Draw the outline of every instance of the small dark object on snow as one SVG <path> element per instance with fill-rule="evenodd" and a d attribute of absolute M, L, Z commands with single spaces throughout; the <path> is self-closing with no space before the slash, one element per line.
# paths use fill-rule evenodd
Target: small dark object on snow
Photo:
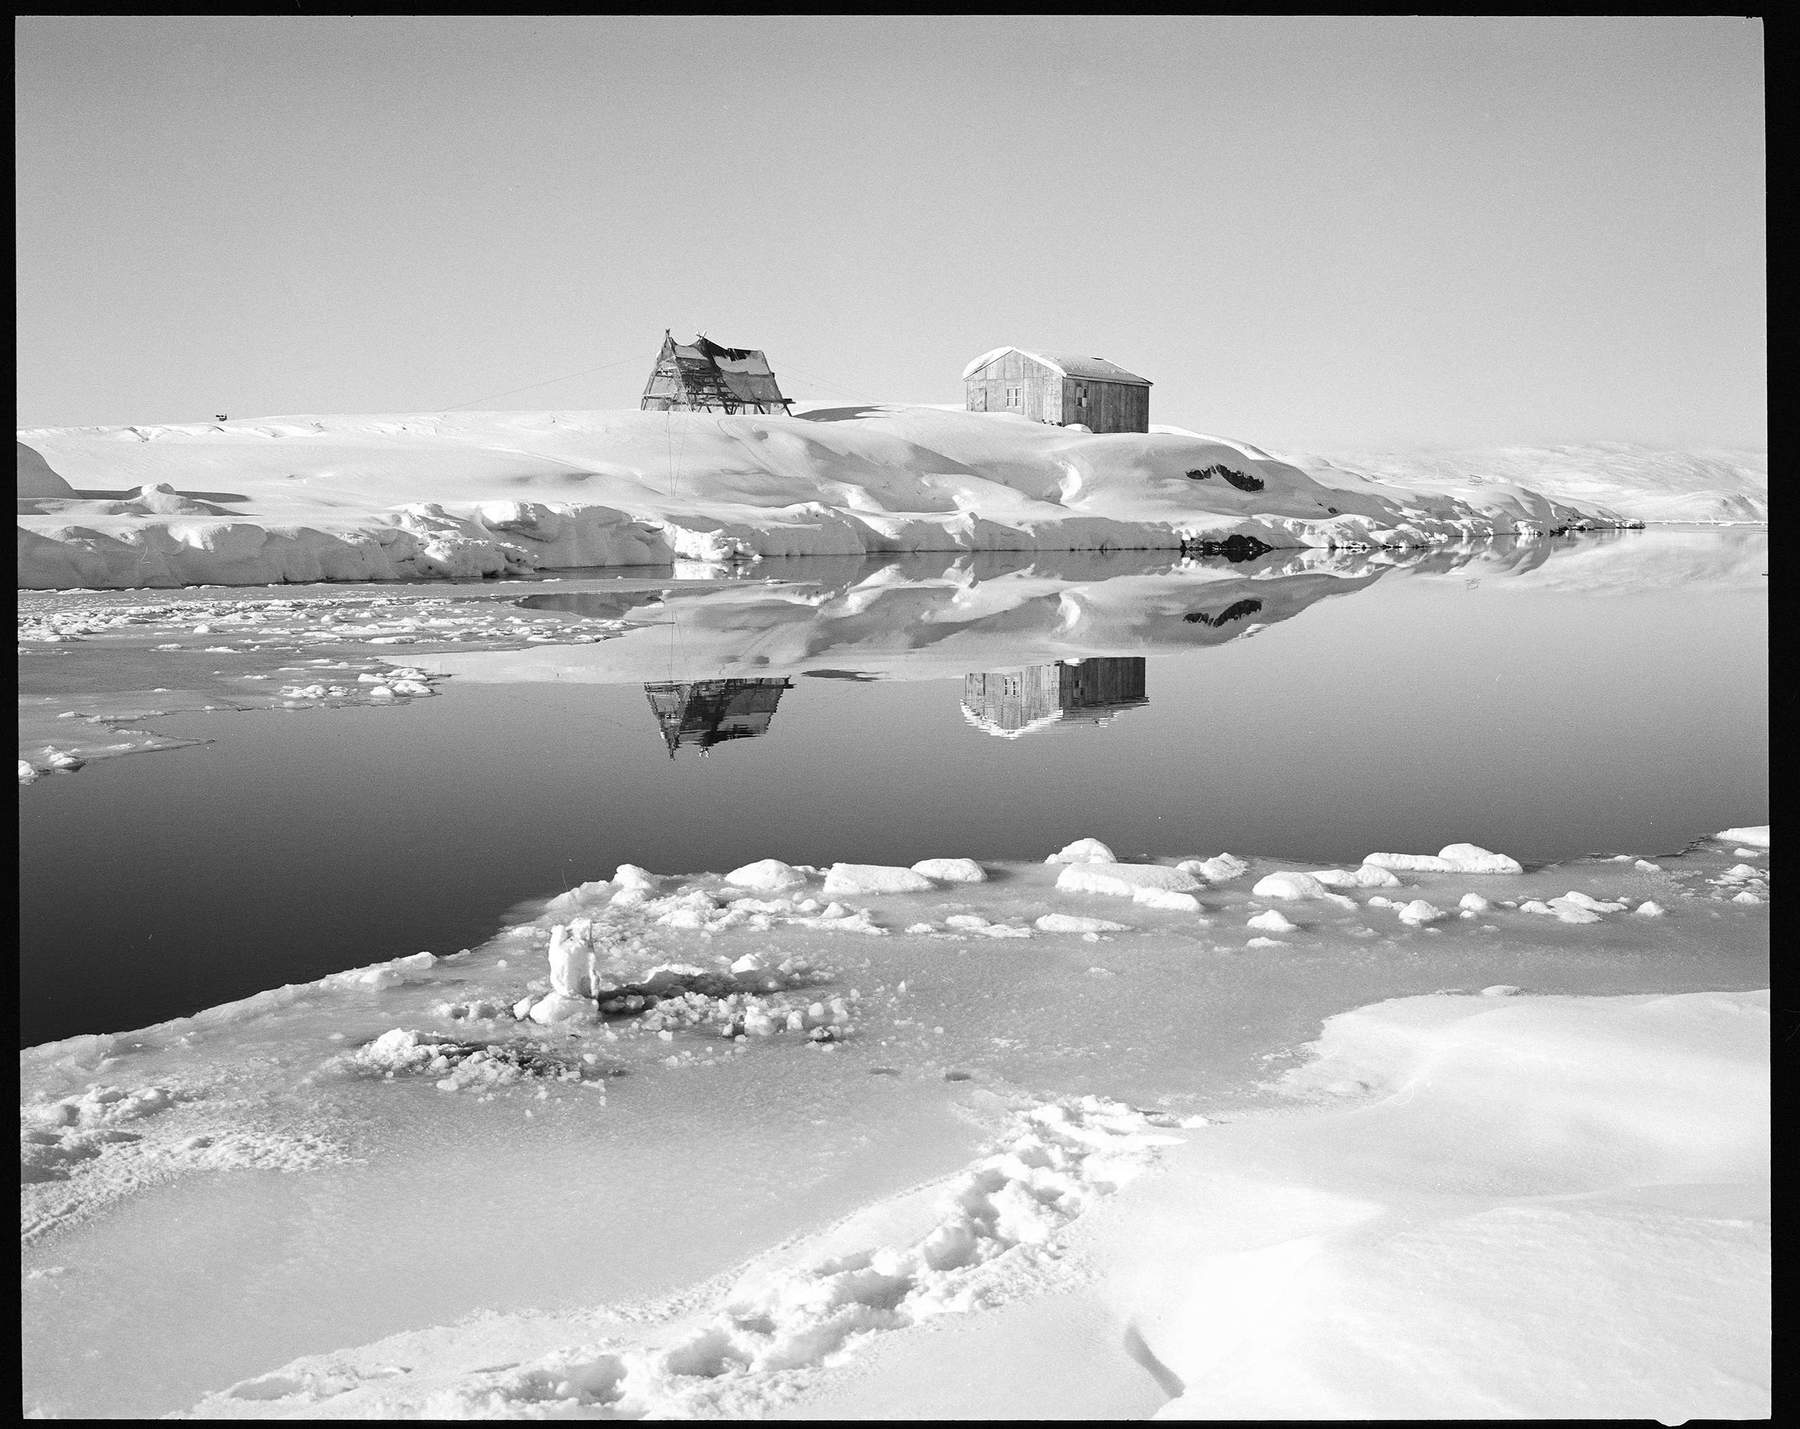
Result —
<path fill-rule="evenodd" d="M 1198 623 L 1213 627 L 1218 627 L 1235 620 L 1241 619 L 1256 613 L 1262 609 L 1261 599 L 1248 598 L 1234 603 L 1215 616 L 1210 616 L 1204 612 L 1193 612 L 1183 616 L 1184 621 L 1191 623 Z"/>
<path fill-rule="evenodd" d="M 1250 492 L 1262 490 L 1266 485 L 1260 478 L 1237 471 L 1222 464 L 1215 464 L 1204 468 L 1189 470 L 1186 474 L 1189 479 L 1204 480 L 1219 476 L 1238 489 Z"/>

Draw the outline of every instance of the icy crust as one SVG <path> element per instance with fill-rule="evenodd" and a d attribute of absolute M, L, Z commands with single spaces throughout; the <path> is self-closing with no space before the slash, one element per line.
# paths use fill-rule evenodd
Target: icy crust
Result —
<path fill-rule="evenodd" d="M 1624 1418 L 1755 1417 L 1768 1412 L 1770 1378 L 1768 992 L 1593 998 L 1517 997 L 1518 988 L 1492 987 L 1481 997 L 1407 997 L 1335 1016 L 1282 1086 L 1314 1107 L 1311 1117 L 1217 1128 L 1192 1138 L 1138 1203 L 1139 1217 L 1108 1240 L 1111 1304 L 1131 1308 L 1175 1395 L 1161 1416 L 1233 1419 Z"/>
<path fill-rule="evenodd" d="M 1171 433 L 1095 435 L 1002 416 L 890 405 L 785 418 L 634 412 L 452 413 L 284 418 L 180 426 L 35 430 L 21 433 L 19 586 L 40 589 L 514 576 L 545 568 L 952 550 L 1198 549 L 1246 539 L 1260 546 L 1370 549 L 1627 524 L 1605 508 L 1580 509 L 1521 489 L 1472 501 L 1364 482 L 1360 488 L 1324 485 L 1297 467 L 1232 443 Z M 1241 481 L 1196 479 L 1225 466 Z"/>
<path fill-rule="evenodd" d="M 1706 840 L 1677 856 L 1586 860 L 1516 873 L 1326 868 L 1218 853 L 1127 860 L 1096 838 L 1061 851 L 1080 860 L 1004 866 L 937 849 L 908 867 L 756 861 L 724 874 L 661 875 L 631 864 L 556 897 L 479 948 L 442 957 L 424 952 L 279 990 L 143 1031 L 72 1039 L 21 1053 L 22 1234 L 31 1286 L 55 1289 L 27 1318 L 27 1403 L 51 1412 L 161 1412 L 190 1403 L 215 1416 L 756 1414 L 813 1401 L 850 1357 L 931 1354 L 918 1328 L 950 1313 L 975 1336 L 1056 1294 L 1099 1294 L 1090 1237 L 1122 1222 L 1177 1250 L 1182 1239 L 1133 1198 L 1178 1170 L 1185 1143 L 1269 1092 L 1220 1094 L 1235 1076 L 1305 1039 L 1342 1001 L 1321 982 L 1366 988 L 1369 969 L 1486 995 L 1435 1001 L 1530 1007 L 1538 980 L 1576 964 L 1622 957 L 1640 984 L 1725 941 L 1751 954 L 1766 932 L 1769 872 Z M 692 1267 L 678 1296 L 643 1270 L 613 1277 L 591 1312 L 457 1318 L 485 1301 L 406 1302 L 368 1320 L 317 1298 L 305 1263 L 266 1265 L 267 1295 L 292 1301 L 304 1322 L 281 1331 L 225 1319 L 196 1280 L 189 1314 L 129 1332 L 157 1343 L 158 1387 L 92 1383 L 81 1365 L 44 1369 L 112 1284 L 104 1251 L 122 1198 L 158 1186 L 133 1212 L 142 1234 L 191 1223 L 248 1172 L 273 1168 L 343 1185 L 360 1245 L 382 1244 L 420 1214 L 477 1262 L 494 1255 L 535 1284 L 550 1266 L 608 1266 L 621 1246 L 654 1245 Z M 1463 1043 L 1384 1038 L 1381 1058 L 1432 1050 L 1420 1063 L 1336 1062 L 1323 1083 L 1270 1083 L 1333 1105 L 1392 1095 L 1397 1104 Z M 809 1164 L 875 1189 L 756 1239 L 754 1207 L 805 1198 Z M 1204 1176 L 1182 1196 L 1189 1233 L 1289 1204 L 1280 1185 L 1220 1201 Z M 1201 1374 L 1206 1355 L 1163 1336 L 1168 1297 L 1127 1297 L 1153 1362 Z M 257 1243 L 311 1225 L 305 1196 L 249 1217 Z M 706 1166 L 631 1213 L 635 1183 L 669 1158 Z M 1705 1061 L 1671 1064 L 1697 1105 L 1713 1095 Z M 1550 1092 L 1487 1112 L 1543 1126 Z M 1198 1267 L 1180 1295 L 1251 1282 Z M 1411 1167 L 1395 1143 L 1400 1186 L 1448 1185 Z M 577 1223 L 609 1249 L 569 1262 Z M 1255 1020 L 1306 1006 L 1286 1040 Z M 368 1346 L 272 1369 L 318 1343 Z M 363 1270 L 328 1258 L 332 1285 L 361 1286 Z M 1529 1016 L 1507 1026 L 1521 1057 L 1534 1057 Z M 190 1321 L 217 1375 L 196 1381 Z M 945 1134 L 945 1116 L 980 1128 L 980 1143 Z M 168 1274 L 205 1276 L 205 1246 Z M 866 1210 L 821 1237 L 813 1229 L 861 1203 Z M 1501 1183 L 1492 1165 L 1470 1177 L 1485 1195 Z M 862 893 L 825 896 L 844 869 Z M 1604 1259 L 1603 1275 L 1628 1286 L 1629 1266 Z M 950 1159 L 918 1161 L 920 1138 Z M 771 1244 L 749 1270 L 715 1278 Z M 1208 1302 L 1232 1321 L 1231 1293 Z"/>
<path fill-rule="evenodd" d="M 663 1418 L 767 1416 L 805 1388 L 817 1372 L 844 1363 L 877 1339 L 942 1317 L 968 1315 L 1077 1280 L 1062 1262 L 1061 1245 L 1074 1222 L 1150 1168 L 1160 1148 L 1180 1139 L 1168 1129 L 1205 1124 L 1142 1111 L 1092 1096 L 1030 1105 L 1014 1115 L 1013 1128 L 962 1173 L 905 1197 L 931 1205 L 920 1233 L 895 1245 L 871 1234 L 893 1228 L 893 1218 L 869 1212 L 754 1262 L 736 1275 L 711 1310 L 684 1314 L 653 1306 L 639 1314 L 649 1327 L 568 1346 L 501 1369 L 417 1376 L 395 1385 L 392 1373 L 370 1369 L 368 1352 L 301 1360 L 226 1389 L 195 1406 L 195 1417 L 284 1416 L 418 1418 Z"/>

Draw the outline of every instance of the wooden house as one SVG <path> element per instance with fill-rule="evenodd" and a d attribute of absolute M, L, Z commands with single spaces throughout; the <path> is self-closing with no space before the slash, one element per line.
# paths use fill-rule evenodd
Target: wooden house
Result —
<path fill-rule="evenodd" d="M 971 411 L 1008 412 L 1055 425 L 1082 425 L 1097 433 L 1130 432 L 1146 433 L 1149 429 L 1148 395 L 1151 382 L 1102 358 L 1038 353 L 1009 346 L 996 349 L 977 358 L 964 369 L 966 408 Z"/>
<path fill-rule="evenodd" d="M 665 339 L 640 402 L 641 411 L 702 410 L 728 413 L 747 412 L 786 415 L 791 404 L 783 395 L 766 358 L 760 350 L 727 348 L 699 335 L 691 345 L 674 344 L 670 331 L 665 330 Z"/>
<path fill-rule="evenodd" d="M 974 727 L 1002 738 L 1015 739 L 1057 723 L 1107 724 L 1122 711 L 1147 704 L 1144 657 L 1092 657 L 1077 661 L 1062 661 L 965 676 L 962 704 L 965 719 Z"/>

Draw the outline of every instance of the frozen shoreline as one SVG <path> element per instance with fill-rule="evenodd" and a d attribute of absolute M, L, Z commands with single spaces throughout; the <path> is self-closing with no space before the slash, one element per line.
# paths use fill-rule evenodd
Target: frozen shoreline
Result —
<path fill-rule="evenodd" d="M 24 1187 L 27 1403 L 47 1413 L 497 1417 L 657 1413 L 1149 1415 L 1759 1414 L 1767 1407 L 1766 944 L 1767 830 L 1734 829 L 1675 858 L 1587 860 L 1521 872 L 1457 848 L 1332 872 L 1258 859 L 737 870 L 736 879 L 618 870 L 468 954 L 397 959 L 143 1030 L 43 1045 L 21 1053 L 23 1150 L 44 1176 Z M 112 1358 L 131 1345 L 137 1368 L 96 1384 L 84 1347 Z M 1337 1304 L 1373 1306 L 1367 1336 L 1350 1343 Z M 1368 1006 L 1369 976 L 1422 990 Z M 1311 1041 L 1310 1056 L 1283 1073 L 1263 1059 Z M 237 1294 L 271 1307 L 245 1324 Z M 1702 945 L 1716 961 L 1677 980 Z M 1610 1351 L 1618 1327 L 1643 1353 Z"/>
<path fill-rule="evenodd" d="M 18 585 L 31 589 L 122 588 L 489 577 L 542 570 L 694 561 L 722 565 L 789 556 L 975 551 L 1374 549 L 1640 524 L 1599 501 L 1565 502 L 1509 479 L 1453 481 L 1423 470 L 1418 490 L 1326 463 L 1311 472 L 1243 443 L 1176 430 L 1098 436 L 1006 416 L 901 406 L 862 406 L 781 418 L 633 412 L 498 412 L 286 417 L 178 426 L 32 430 L 20 433 Z"/>

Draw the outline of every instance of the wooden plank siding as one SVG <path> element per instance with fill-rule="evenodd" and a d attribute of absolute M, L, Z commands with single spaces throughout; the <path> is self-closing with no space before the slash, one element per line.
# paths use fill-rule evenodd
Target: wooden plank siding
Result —
<path fill-rule="evenodd" d="M 1014 412 L 1033 420 L 1056 424 L 1084 423 L 1097 433 L 1118 432 L 1148 433 L 1148 388 L 1135 384 L 1109 382 L 1092 378 L 1069 378 L 1015 350 L 1006 352 L 965 379 L 965 407 L 969 411 Z M 1009 403 L 1009 388 L 1018 390 L 1018 403 Z"/>

